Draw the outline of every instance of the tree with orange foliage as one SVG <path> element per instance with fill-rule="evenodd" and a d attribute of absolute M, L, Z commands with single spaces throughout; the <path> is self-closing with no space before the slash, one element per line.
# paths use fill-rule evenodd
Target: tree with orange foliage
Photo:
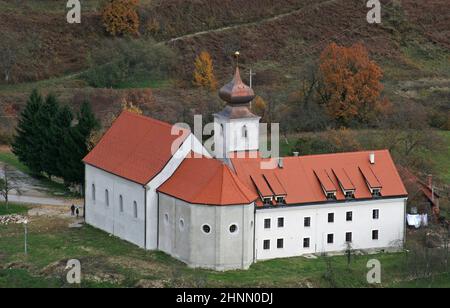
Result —
<path fill-rule="evenodd" d="M 214 74 L 213 63 L 211 56 L 208 52 L 202 51 L 195 59 L 194 81 L 193 82 L 195 86 L 207 88 L 213 91 L 217 89 L 217 81 Z"/>
<path fill-rule="evenodd" d="M 261 117 L 262 121 L 265 121 L 268 105 L 265 100 L 261 97 L 260 96 L 256 96 L 252 103 L 251 107 L 251 111 L 255 114 Z"/>
<path fill-rule="evenodd" d="M 138 0 L 110 0 L 103 9 L 102 14 L 102 20 L 105 28 L 108 33 L 114 36 L 121 35 L 137 35 L 139 30 L 139 17 L 137 12 Z"/>
<path fill-rule="evenodd" d="M 321 77 L 321 82 L 319 88 L 319 95 L 322 102 L 326 107 L 330 116 L 337 121 L 338 124 L 348 126 L 355 123 L 362 124 L 367 124 L 371 123 L 381 114 L 385 113 L 390 107 L 388 100 L 381 97 L 381 93 L 383 89 L 383 85 L 381 84 L 382 70 L 374 61 L 370 60 L 367 49 L 360 43 L 354 45 L 348 48 L 332 43 L 321 53 L 319 70 Z"/>

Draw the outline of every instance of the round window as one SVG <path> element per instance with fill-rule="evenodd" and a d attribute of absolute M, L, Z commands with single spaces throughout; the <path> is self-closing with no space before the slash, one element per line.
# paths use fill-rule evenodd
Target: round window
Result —
<path fill-rule="evenodd" d="M 238 228 L 236 224 L 231 224 L 233 225 L 230 225 L 229 229 L 230 233 L 234 234 L 235 233 L 237 232 Z"/>
<path fill-rule="evenodd" d="M 202 226 L 202 231 L 207 234 L 209 234 L 211 231 L 211 227 L 208 225 L 206 224 Z"/>

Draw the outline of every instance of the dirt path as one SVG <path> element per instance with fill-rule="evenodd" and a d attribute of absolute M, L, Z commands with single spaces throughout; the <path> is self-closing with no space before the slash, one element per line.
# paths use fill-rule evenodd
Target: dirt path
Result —
<path fill-rule="evenodd" d="M 303 7 L 292 11 L 267 18 L 252 22 L 228 26 L 209 30 L 201 31 L 194 33 L 188 34 L 174 38 L 168 40 L 157 44 L 169 44 L 181 40 L 203 35 L 211 33 L 218 33 L 230 30 L 238 29 L 244 27 L 249 27 L 263 24 L 272 22 L 304 11 L 308 9 L 316 9 L 322 6 L 337 2 L 340 0 L 328 0 L 330 1 L 325 1 L 312 6 Z"/>
<path fill-rule="evenodd" d="M 44 185 L 38 180 L 18 170 L 11 166 L 11 178 L 14 179 L 15 185 L 20 188 L 17 190 L 13 190 L 8 197 L 10 202 L 30 204 L 62 206 L 69 206 L 73 204 L 79 206 L 83 204 L 83 199 L 70 199 L 54 196 L 49 188 Z M 3 177 L 3 167 L 6 163 L 0 162 L 0 178 Z M 1 196 L 0 201 L 4 200 Z"/>

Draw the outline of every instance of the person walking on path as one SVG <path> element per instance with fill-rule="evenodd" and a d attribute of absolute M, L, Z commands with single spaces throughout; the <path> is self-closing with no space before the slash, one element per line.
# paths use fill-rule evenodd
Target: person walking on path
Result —
<path fill-rule="evenodd" d="M 75 216 L 75 209 L 76 209 L 74 204 L 73 203 L 70 209 L 71 209 L 71 216 Z"/>
<path fill-rule="evenodd" d="M 79 215 L 80 211 L 79 213 L 79 208 L 76 208 L 76 216 L 78 219 Z"/>

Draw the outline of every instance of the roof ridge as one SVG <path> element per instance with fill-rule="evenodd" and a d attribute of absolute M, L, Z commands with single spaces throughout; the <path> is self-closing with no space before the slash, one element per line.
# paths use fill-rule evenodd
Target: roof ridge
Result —
<path fill-rule="evenodd" d="M 239 177 L 232 172 L 228 166 L 225 166 L 229 174 L 230 174 L 234 184 L 239 191 L 240 191 L 241 195 L 247 199 L 249 201 L 256 201 L 254 200 L 250 200 L 249 196 L 247 194 L 242 188 L 245 187 L 250 191 L 250 189 L 241 181 L 240 181 Z M 239 184 L 238 186 L 238 182 L 244 186 L 241 187 Z"/>
<path fill-rule="evenodd" d="M 178 127 L 182 129 L 185 129 L 181 127 L 180 127 L 175 124 L 171 124 L 167 122 L 156 119 L 152 117 L 141 114 L 138 114 L 127 110 L 123 110 L 121 114 L 121 115 L 124 114 L 132 116 L 139 118 L 143 120 L 150 121 L 156 124 L 158 124 L 162 126 L 173 127 Z M 119 116 L 120 118 L 120 115 Z"/>
<path fill-rule="evenodd" d="M 377 150 L 366 150 L 354 151 L 350 151 L 334 153 L 313 154 L 308 155 L 292 156 L 286 156 L 282 158 L 289 159 L 297 159 L 313 157 L 332 156 L 344 155 L 353 154 L 370 153 L 374 152 L 376 153 L 390 151 L 387 149 L 381 149 Z M 262 158 L 265 159 L 271 159 L 269 158 Z"/>

